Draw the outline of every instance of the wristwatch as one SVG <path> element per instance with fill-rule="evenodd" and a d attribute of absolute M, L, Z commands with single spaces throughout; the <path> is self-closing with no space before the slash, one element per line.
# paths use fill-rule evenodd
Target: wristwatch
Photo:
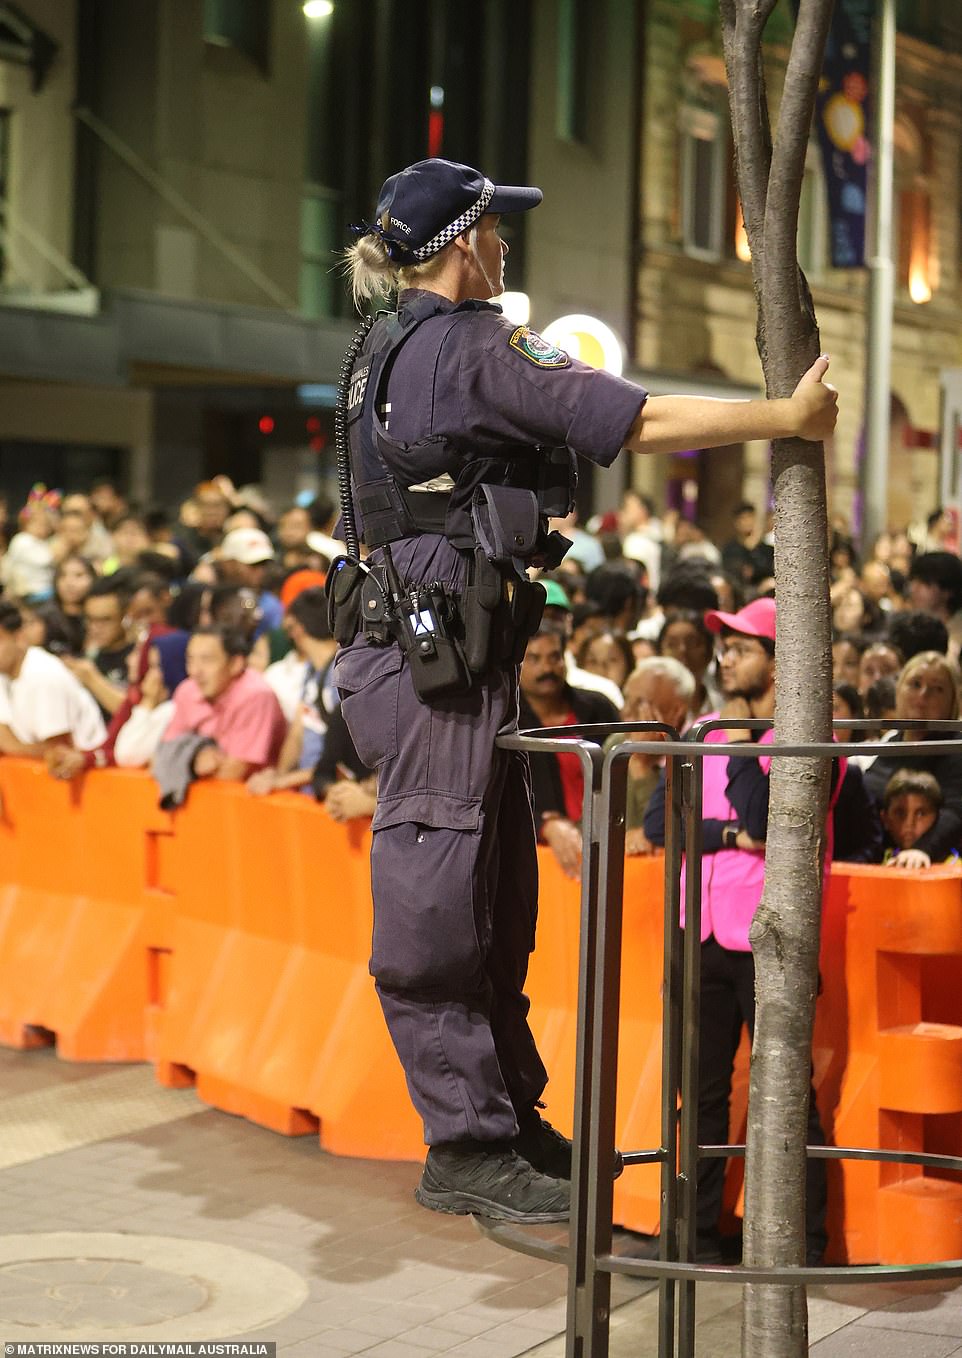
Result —
<path fill-rule="evenodd" d="M 726 849 L 735 849 L 737 846 L 737 837 L 741 828 L 734 824 L 728 824 L 723 827 L 722 834 L 722 846 Z"/>

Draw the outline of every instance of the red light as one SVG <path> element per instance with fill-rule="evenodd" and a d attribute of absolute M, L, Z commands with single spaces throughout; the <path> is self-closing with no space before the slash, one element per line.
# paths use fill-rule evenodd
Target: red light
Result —
<path fill-rule="evenodd" d="M 265 415 L 260 418 L 258 422 L 259 431 L 264 435 L 269 435 L 275 430 L 275 422 L 272 417 Z"/>
<path fill-rule="evenodd" d="M 321 420 L 316 416 L 311 416 L 306 421 L 306 428 L 309 433 L 318 433 L 321 429 Z"/>
<path fill-rule="evenodd" d="M 327 440 L 323 435 L 313 435 L 309 441 L 309 445 L 312 450 L 316 452 L 320 452 L 325 448 Z"/>

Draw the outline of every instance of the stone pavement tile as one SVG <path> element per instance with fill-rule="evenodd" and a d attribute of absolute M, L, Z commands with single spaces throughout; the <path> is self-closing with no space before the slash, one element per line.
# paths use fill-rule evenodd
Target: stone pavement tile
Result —
<path fill-rule="evenodd" d="M 913 1297 L 895 1302 L 883 1309 L 868 1311 L 859 1319 L 858 1325 L 883 1329 L 952 1336 L 962 1345 L 962 1298 L 957 1293 L 946 1295 L 928 1295 Z"/>
<path fill-rule="evenodd" d="M 405 1329 L 413 1329 L 418 1325 L 436 1323 L 439 1316 L 447 1314 L 449 1308 L 442 1306 L 437 1298 L 429 1302 L 419 1298 L 408 1303 L 398 1303 L 389 1309 L 391 1314 L 397 1317 L 399 1323 L 397 1333 L 401 1333 Z M 489 1326 L 492 1322 L 489 1316 L 487 1322 Z M 451 1306 L 457 1307 L 456 1299 Z"/>
<path fill-rule="evenodd" d="M 493 1280 L 489 1274 L 474 1276 L 468 1271 L 452 1274 L 449 1279 L 433 1288 L 427 1289 L 417 1296 L 418 1303 L 427 1305 L 438 1304 L 442 1306 L 446 1303 L 454 1310 L 469 1305 L 485 1304 L 516 1285 L 509 1279 Z"/>
<path fill-rule="evenodd" d="M 451 1336 L 451 1344 L 455 1342 L 457 1336 L 468 1338 L 476 1336 L 490 1329 L 490 1320 L 486 1317 L 468 1314 L 462 1311 L 453 1311 L 446 1314 L 443 1319 L 443 1323 Z"/>
<path fill-rule="evenodd" d="M 858 1310 L 866 1311 L 885 1308 L 894 1301 L 924 1293 L 941 1294 L 948 1290 L 944 1282 L 925 1282 L 921 1283 L 848 1284 L 830 1285 L 820 1284 L 809 1288 L 809 1296 L 824 1298 L 850 1305 Z"/>
<path fill-rule="evenodd" d="M 696 1358 L 738 1358 L 741 1353 L 742 1313 L 741 1298 L 722 1309 L 718 1309 L 709 1317 L 700 1321 L 696 1320 L 695 1339 Z"/>
<path fill-rule="evenodd" d="M 346 1358 L 350 1355 L 366 1353 L 384 1341 L 380 1338 L 362 1330 L 341 1327 L 335 1330 L 321 1331 L 314 1336 L 318 1343 Z M 284 1332 L 286 1337 L 286 1325 Z"/>
<path fill-rule="evenodd" d="M 400 1340 L 392 1339 L 378 1344 L 364 1351 L 366 1358 L 425 1358 L 423 1349 Z"/>
<path fill-rule="evenodd" d="M 566 1295 L 567 1285 L 567 1276 L 559 1269 L 558 1271 L 511 1286 L 499 1292 L 493 1304 L 512 1310 L 532 1310 Z"/>
<path fill-rule="evenodd" d="M 538 1308 L 527 1313 L 519 1319 L 519 1324 L 543 1326 L 557 1333 L 563 1331 L 566 1325 L 567 1313 L 567 1305 L 566 1298 L 562 1297 L 544 1306 Z"/>
<path fill-rule="evenodd" d="M 405 1332 L 399 1336 L 402 1342 L 419 1347 L 423 1354 L 448 1353 L 456 1341 L 447 1325 L 447 1317 L 439 1319 L 435 1324 L 420 1326 Z"/>
<path fill-rule="evenodd" d="M 562 1332 L 566 1324 L 566 1306 L 551 1305 L 524 1313 L 513 1322 L 519 1329 L 531 1335 L 529 1341 L 532 1346 Z"/>
<path fill-rule="evenodd" d="M 866 1309 L 848 1302 L 837 1301 L 832 1298 L 830 1289 L 825 1289 L 826 1295 L 814 1295 L 814 1289 L 809 1289 L 808 1298 L 808 1313 L 809 1341 L 811 1345 L 844 1327 L 858 1320 L 866 1314 Z"/>
<path fill-rule="evenodd" d="M 278 1353 L 283 1353 L 285 1358 L 343 1358 L 343 1351 L 336 1350 L 322 1343 L 320 1338 L 288 1345 L 282 1340 L 278 1340 Z"/>
<path fill-rule="evenodd" d="M 518 1355 L 530 1352 L 530 1347 L 524 1335 L 520 1336 L 508 1326 L 503 1333 L 497 1332 L 496 1337 L 481 1336 L 458 1345 L 448 1351 L 452 1358 L 514 1358 Z"/>
<path fill-rule="evenodd" d="M 279 1342 L 282 1334 L 285 1343 L 297 1343 L 315 1337 L 326 1340 L 321 1327 L 314 1323 L 301 1321 L 297 1312 L 296 1312 L 268 1325 L 233 1337 L 234 1342 L 244 1341 L 249 1342 L 258 1341 Z"/>
<path fill-rule="evenodd" d="M 946 1358 L 960 1351 L 959 1338 L 901 1331 L 888 1331 L 864 1325 L 859 1322 L 848 1326 L 813 1345 L 809 1351 L 813 1358 Z"/>
<path fill-rule="evenodd" d="M 336 1332 L 339 1328 L 349 1331 L 356 1331 L 365 1335 L 369 1346 L 388 1339 L 400 1338 L 413 1329 L 417 1328 L 417 1324 L 409 1324 L 407 1317 L 397 1315 L 395 1308 L 391 1307 L 380 1311 L 355 1308 L 355 1314 L 350 1318 L 331 1327 L 331 1331 Z M 323 1331 L 324 1336 L 329 1332 Z"/>

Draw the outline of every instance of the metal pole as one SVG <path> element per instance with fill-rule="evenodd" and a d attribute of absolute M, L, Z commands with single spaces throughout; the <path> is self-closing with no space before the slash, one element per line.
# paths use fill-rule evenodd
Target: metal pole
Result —
<path fill-rule="evenodd" d="M 869 549 L 876 536 L 887 528 L 888 457 L 889 453 L 892 328 L 895 288 L 892 223 L 893 209 L 896 17 L 894 0 L 880 0 L 875 37 L 875 111 L 873 145 L 873 254 L 869 261 L 868 326 L 866 364 L 866 438 L 862 471 L 863 513 L 862 540 L 863 552 Z"/>

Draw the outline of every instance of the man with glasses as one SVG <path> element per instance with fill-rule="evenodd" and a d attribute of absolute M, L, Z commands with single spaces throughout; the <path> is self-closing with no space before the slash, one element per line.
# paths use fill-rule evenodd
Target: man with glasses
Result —
<path fill-rule="evenodd" d="M 64 657 L 64 662 L 93 697 L 107 722 L 123 703 L 127 688 L 127 660 L 134 646 L 127 633 L 125 619 L 128 597 L 115 580 L 109 576 L 94 583 L 84 602 L 85 636 L 85 656 L 78 658 Z"/>

